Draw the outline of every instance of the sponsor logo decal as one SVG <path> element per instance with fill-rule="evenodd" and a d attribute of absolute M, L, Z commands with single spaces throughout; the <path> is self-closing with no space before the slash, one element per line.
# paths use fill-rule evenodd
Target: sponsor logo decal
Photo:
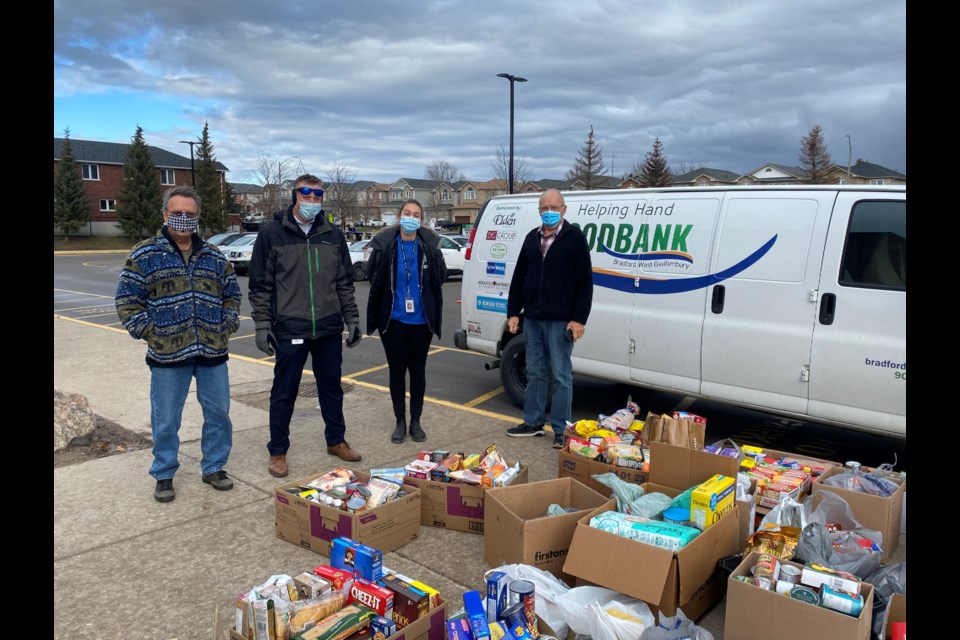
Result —
<path fill-rule="evenodd" d="M 507 247 L 502 244 L 498 243 L 490 246 L 490 254 L 492 258 L 498 259 L 502 259 L 507 253 Z"/>
<path fill-rule="evenodd" d="M 507 304 L 506 300 L 486 297 L 477 297 L 477 309 L 487 311 L 506 313 L 507 308 Z"/>
<path fill-rule="evenodd" d="M 488 262 L 486 268 L 486 275 L 498 275 L 502 276 L 505 275 L 505 263 L 497 262 Z"/>

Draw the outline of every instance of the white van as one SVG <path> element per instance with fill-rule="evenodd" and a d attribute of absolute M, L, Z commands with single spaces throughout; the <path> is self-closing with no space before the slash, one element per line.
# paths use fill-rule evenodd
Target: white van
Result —
<path fill-rule="evenodd" d="M 582 228 L 592 252 L 594 295 L 586 333 L 573 350 L 574 373 L 732 403 L 763 411 L 896 437 L 906 438 L 906 186 L 745 186 L 608 190 L 565 192 L 567 220 Z M 524 236 L 539 224 L 538 193 L 492 197 L 481 210 L 472 234 L 462 281 L 461 329 L 455 333 L 455 345 L 499 358 L 487 367 L 499 366 L 503 388 L 516 405 L 521 408 L 526 380 L 523 336 L 506 331 L 506 304 L 509 284 Z"/>

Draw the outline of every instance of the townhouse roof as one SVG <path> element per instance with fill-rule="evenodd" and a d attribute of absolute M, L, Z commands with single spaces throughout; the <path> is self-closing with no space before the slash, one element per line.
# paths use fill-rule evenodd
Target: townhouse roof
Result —
<path fill-rule="evenodd" d="M 114 164 L 119 165 L 124 164 L 129 143 L 117 143 L 82 140 L 70 138 L 71 149 L 74 157 L 80 163 Z M 154 165 L 158 168 L 191 169 L 191 161 L 189 157 L 185 157 L 155 146 L 146 145 Z M 54 160 L 58 162 L 61 154 L 64 138 L 54 138 Z M 230 171 L 222 162 L 216 161 L 216 167 L 218 171 Z"/>

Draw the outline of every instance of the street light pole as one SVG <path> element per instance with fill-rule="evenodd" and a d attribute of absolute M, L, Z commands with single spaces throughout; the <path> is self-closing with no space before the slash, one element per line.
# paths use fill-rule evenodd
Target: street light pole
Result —
<path fill-rule="evenodd" d="M 181 143 L 190 145 L 191 172 L 191 177 L 192 185 L 195 189 L 195 181 L 194 158 L 194 145 L 199 143 L 196 141 L 178 141 Z"/>
<path fill-rule="evenodd" d="M 514 191 L 514 82 L 526 82 L 528 79 L 505 73 L 501 73 L 497 76 L 510 80 L 510 115 L 509 166 L 508 170 L 509 192 L 512 195 Z"/>
<path fill-rule="evenodd" d="M 852 143 L 850 134 L 845 134 L 848 139 L 848 166 L 847 170 L 848 178 L 848 184 L 850 184 L 851 176 L 851 171 L 852 149 Z"/>

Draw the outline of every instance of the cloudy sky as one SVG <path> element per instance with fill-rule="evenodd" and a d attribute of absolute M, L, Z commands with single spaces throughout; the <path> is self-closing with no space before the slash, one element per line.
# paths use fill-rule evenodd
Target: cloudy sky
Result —
<path fill-rule="evenodd" d="M 661 140 L 664 154 L 675 173 L 703 166 L 744 174 L 768 162 L 798 166 L 800 139 L 819 124 L 834 162 L 845 165 L 852 144 L 852 156 L 906 173 L 906 8 L 901 0 L 732 0 L 651 2 L 568 0 L 272 0 L 54 0 L 54 137 L 61 137 L 68 126 L 73 139 L 128 142 L 139 124 L 148 143 L 189 157 L 189 148 L 177 141 L 197 139 L 208 121 L 217 159 L 229 167 L 232 182 L 256 182 L 258 158 L 293 158 L 294 167 L 322 176 L 334 161 L 356 172 L 356 179 L 391 182 L 400 177 L 423 178 L 426 165 L 441 159 L 461 169 L 470 180 L 491 180 L 498 147 L 509 149 L 509 82 L 496 74 L 507 73 L 529 79 L 515 85 L 515 156 L 524 160 L 531 178 L 561 178 L 571 167 L 592 125 L 609 174 L 623 176 Z"/>

